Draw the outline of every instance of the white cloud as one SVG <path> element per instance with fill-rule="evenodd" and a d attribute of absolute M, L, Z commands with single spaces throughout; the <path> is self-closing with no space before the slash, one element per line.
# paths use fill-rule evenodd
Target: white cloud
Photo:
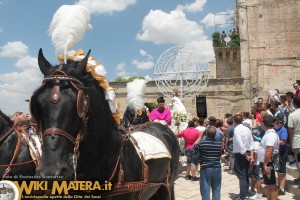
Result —
<path fill-rule="evenodd" d="M 202 11 L 205 4 L 206 4 L 207 0 L 195 0 L 195 2 L 190 4 L 180 5 L 177 6 L 177 10 L 178 9 L 185 11 L 194 13 L 195 12 Z"/>
<path fill-rule="evenodd" d="M 147 52 L 145 50 L 141 49 L 140 51 L 140 55 L 145 56 L 147 55 Z"/>
<path fill-rule="evenodd" d="M 12 72 L 4 73 L 0 74 L 0 105 L 2 105 L 1 109 L 8 114 L 12 114 L 18 110 L 24 112 L 29 112 L 28 103 L 24 101 L 29 98 L 34 90 L 42 83 L 42 78 L 43 76 L 39 69 L 36 57 L 32 57 L 28 54 L 27 56 L 28 48 L 26 45 L 19 41 L 7 43 L 4 47 L 1 47 L 0 55 L 3 57 L 14 57 L 18 58 L 15 64 L 16 67 L 19 68 L 19 72 Z M 13 49 L 13 47 L 18 48 L 17 51 Z"/>
<path fill-rule="evenodd" d="M 0 26 L 0 33 L 4 31 L 2 30 L 4 30 L 2 26 Z"/>
<path fill-rule="evenodd" d="M 26 92 L 29 94 L 36 88 L 41 84 L 41 79 L 42 75 L 37 66 L 36 69 L 27 69 L 21 72 L 15 72 L 0 74 L 1 82 L 5 82 L 4 83 L 3 85 L 7 85 L 10 87 L 9 88 L 20 91 Z M 38 80 L 38 84 L 37 82 Z"/>
<path fill-rule="evenodd" d="M 137 0 L 100 0 L 102 1 L 96 0 L 80 0 L 75 4 L 78 4 L 87 7 L 90 11 L 91 13 L 98 14 L 103 14 L 108 13 L 110 14 L 115 11 L 120 11 L 124 10 L 129 6 L 131 6 L 135 4 Z"/>
<path fill-rule="evenodd" d="M 202 60 L 201 61 L 201 63 L 207 63 L 213 60 L 214 60 L 214 53 L 212 45 L 212 41 L 210 40 L 207 40 L 203 41 L 194 41 L 188 44 L 185 48 L 188 48 L 195 49 L 196 54 L 198 54 L 200 58 L 198 61 Z"/>
<path fill-rule="evenodd" d="M 0 108 L 8 114 L 12 114 L 17 110 L 28 113 L 29 111 L 28 103 L 24 101 L 30 98 L 33 92 L 42 82 L 42 75 L 37 66 L 35 68 L 27 69 L 23 71 L 19 72 L 15 72 L 0 74 L 1 83 L 0 86 L 0 97 L 1 95 L 0 104 L 4 107 Z"/>
<path fill-rule="evenodd" d="M 160 10 L 151 10 L 148 15 L 144 17 L 142 26 L 142 30 L 138 33 L 137 38 L 138 40 L 147 41 L 151 41 L 157 44 L 163 44 L 167 43 L 176 44 L 183 44 L 188 43 L 195 40 L 203 40 L 207 38 L 204 33 L 204 32 L 201 28 L 196 22 L 188 20 L 185 15 L 181 10 L 175 10 L 170 12 L 170 14 L 164 12 Z"/>
<path fill-rule="evenodd" d="M 152 60 L 153 60 L 153 56 L 147 53 L 145 50 L 141 49 L 140 50 L 140 55 L 144 57 L 147 57 L 147 59 Z"/>
<path fill-rule="evenodd" d="M 134 60 L 133 59 L 132 64 L 136 66 L 136 68 L 143 70 L 145 70 L 150 69 L 154 67 L 154 65 L 153 61 L 147 60 L 149 61 L 142 61 Z"/>
<path fill-rule="evenodd" d="M 212 27 L 216 25 L 222 27 L 228 26 L 231 24 L 227 24 L 233 22 L 234 12 L 233 10 L 227 10 L 229 11 L 220 12 L 215 14 L 211 13 L 207 14 L 201 21 L 201 23 L 205 25 L 207 27 Z"/>
<path fill-rule="evenodd" d="M 117 65 L 116 68 L 118 71 L 121 71 L 125 69 L 125 63 L 121 63 Z"/>
<path fill-rule="evenodd" d="M 140 52 L 139 50 L 141 56 L 146 58 L 144 59 L 146 60 L 140 61 L 136 59 L 135 58 L 132 62 L 132 64 L 136 66 L 137 69 L 145 70 L 150 69 L 154 67 L 153 56 L 147 53 L 145 50 L 141 49 L 140 48 Z"/>
<path fill-rule="evenodd" d="M 116 73 L 118 77 L 126 78 L 129 77 L 129 73 L 126 71 L 126 67 L 125 63 L 121 63 L 117 65 L 116 68 L 117 73 L 116 71 Z"/>
<path fill-rule="evenodd" d="M 26 56 L 28 52 L 28 48 L 23 42 L 19 41 L 15 41 L 13 42 L 9 42 L 5 45 L 1 47 L 0 48 L 0 57 L 7 57 L 20 58 Z"/>
<path fill-rule="evenodd" d="M 201 26 L 194 21 L 188 20 L 185 15 L 182 11 L 177 9 L 178 10 L 172 11 L 168 14 L 160 10 L 150 11 L 148 15 L 144 18 L 143 22 L 142 29 L 138 35 L 137 34 L 137 39 L 145 41 L 149 41 L 158 44 L 162 44 L 167 43 L 175 45 L 191 45 L 198 49 L 202 51 L 205 60 L 213 60 L 214 56 L 211 39 L 206 36 Z M 141 51 L 141 55 L 144 54 L 148 54 L 145 52 Z"/>
<path fill-rule="evenodd" d="M 36 69 L 38 65 L 38 62 L 36 57 L 32 57 L 28 55 L 25 56 L 17 61 L 15 65 L 15 66 L 19 68 L 32 69 L 32 68 Z"/>

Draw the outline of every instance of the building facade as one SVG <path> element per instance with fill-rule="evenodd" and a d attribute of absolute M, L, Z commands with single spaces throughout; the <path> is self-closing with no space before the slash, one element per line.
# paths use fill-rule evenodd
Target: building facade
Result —
<path fill-rule="evenodd" d="M 236 4 L 235 13 L 235 28 L 238 28 L 241 42 L 240 47 L 232 48 L 227 47 L 223 48 L 214 48 L 216 61 L 208 64 L 212 75 L 207 86 L 201 94 L 206 96 L 208 116 L 212 115 L 218 118 L 223 118 L 225 113 L 230 113 L 234 114 L 241 111 L 247 111 L 249 112 L 257 97 L 268 98 L 268 90 L 278 89 L 283 93 L 290 91 L 294 92 L 292 85 L 295 81 L 300 79 L 300 1 L 296 0 L 235 0 Z M 126 92 L 126 83 L 118 83 L 112 82 L 111 84 L 116 90 L 117 97 L 121 103 L 121 113 L 123 113 L 127 105 Z M 147 85 L 145 96 L 145 102 L 155 102 L 158 97 L 162 95 L 157 88 L 154 81 L 149 81 Z M 189 112 L 196 117 L 196 98 L 194 97 L 183 102 Z M 166 104 L 170 103 L 171 99 L 166 99 Z"/>
<path fill-rule="evenodd" d="M 299 20 L 300 16 L 300 1 L 294 0 L 236 0 L 237 19 L 240 32 L 241 44 L 240 43 L 241 53 L 241 76 L 245 78 L 252 86 L 251 95 L 254 97 L 267 97 L 269 90 L 278 89 L 283 93 L 289 91 L 294 92 L 292 85 L 296 80 L 300 79 L 300 24 Z"/>
<path fill-rule="evenodd" d="M 235 78 L 226 78 L 210 79 L 207 86 L 201 94 L 206 95 L 207 111 L 208 116 L 214 116 L 219 118 L 223 118 L 225 113 L 235 113 L 241 111 L 249 111 L 249 108 L 244 107 L 249 100 L 248 97 L 244 95 L 244 91 L 249 91 L 244 86 L 244 79 L 240 77 Z M 121 83 L 111 82 L 110 85 L 116 89 L 116 97 L 120 102 L 120 112 L 124 114 L 127 104 L 127 100 L 126 83 Z M 145 93 L 145 102 L 155 102 L 158 97 L 163 95 L 156 86 L 155 81 L 149 81 L 147 85 Z M 183 102 L 188 112 L 190 112 L 193 116 L 197 117 L 196 102 L 196 97 L 184 100 Z M 171 103 L 171 99 L 166 98 L 166 104 Z"/>

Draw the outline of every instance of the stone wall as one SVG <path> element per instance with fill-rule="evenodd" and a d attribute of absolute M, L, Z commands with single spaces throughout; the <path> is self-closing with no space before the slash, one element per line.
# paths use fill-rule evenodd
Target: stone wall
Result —
<path fill-rule="evenodd" d="M 208 112 L 208 116 L 214 115 L 214 116 L 219 118 L 223 118 L 225 113 L 235 113 L 241 111 L 250 111 L 250 108 L 246 107 L 246 103 L 245 102 L 249 101 L 249 97 L 243 93 L 248 92 L 247 86 L 245 86 L 243 78 L 232 78 L 228 79 L 210 79 L 207 86 L 201 94 L 202 95 L 206 95 L 207 107 Z M 117 98 L 120 102 L 121 110 L 122 115 L 126 108 L 127 104 L 126 83 L 121 83 L 111 82 L 110 85 L 116 89 Z M 159 91 L 154 81 L 147 82 L 147 87 L 145 93 L 145 102 L 155 102 L 158 97 L 163 95 Z M 195 97 L 183 101 L 184 104 L 188 112 L 190 112 L 194 116 L 196 116 L 196 104 Z M 170 103 L 171 99 L 166 98 L 166 104 Z"/>
<path fill-rule="evenodd" d="M 216 73 L 216 62 L 214 61 L 212 61 L 208 63 L 208 67 L 210 72 L 210 79 L 216 79 L 217 78 Z"/>
<path fill-rule="evenodd" d="M 300 78 L 300 72 L 299 68 L 300 64 L 300 59 L 296 60 L 296 59 L 281 60 L 267 59 L 265 60 L 259 60 L 258 63 L 258 79 L 259 91 L 258 95 L 266 98 L 268 95 L 268 91 L 272 89 L 279 89 L 280 93 L 285 93 L 289 91 L 295 92 L 294 91 L 294 89 L 292 85 L 294 82 Z"/>
<path fill-rule="evenodd" d="M 293 90 L 292 85 L 299 78 L 300 68 L 299 62 L 300 54 L 300 25 L 299 21 L 300 17 L 300 1 L 294 0 L 237 0 L 237 4 L 239 16 L 239 26 L 241 42 L 241 76 L 249 80 L 248 84 L 254 86 L 251 91 L 252 98 L 267 94 L 269 90 L 277 88 L 284 91 Z"/>
<path fill-rule="evenodd" d="M 238 47 L 230 48 L 232 47 L 227 47 L 217 48 L 215 47 L 214 49 L 216 61 L 216 78 L 226 78 L 237 77 L 241 77 L 241 67 L 240 52 L 240 48 Z"/>

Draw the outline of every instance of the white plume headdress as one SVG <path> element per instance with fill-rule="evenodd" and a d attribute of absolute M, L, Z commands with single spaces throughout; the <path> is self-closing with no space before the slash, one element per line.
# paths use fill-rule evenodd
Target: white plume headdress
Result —
<path fill-rule="evenodd" d="M 146 86 L 146 84 L 148 80 L 140 79 L 135 79 L 134 81 L 127 83 L 127 94 L 128 106 L 131 108 L 135 110 L 137 110 L 141 109 L 145 107 L 144 105 L 145 101 L 144 102 L 144 97 Z"/>
<path fill-rule="evenodd" d="M 89 10 L 85 7 L 80 5 L 63 5 L 57 10 L 52 19 L 51 23 L 49 27 L 49 34 L 52 39 L 52 43 L 55 49 L 56 56 L 63 54 L 65 63 L 66 63 L 67 51 L 71 48 L 78 42 L 80 41 L 86 29 L 90 29 L 93 27 L 89 24 L 90 18 L 90 14 Z"/>

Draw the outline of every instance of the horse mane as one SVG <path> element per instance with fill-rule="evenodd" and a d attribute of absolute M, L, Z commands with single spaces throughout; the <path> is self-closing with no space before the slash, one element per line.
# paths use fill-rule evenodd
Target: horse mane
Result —
<path fill-rule="evenodd" d="M 105 97 L 105 93 L 104 91 L 90 73 L 79 73 L 75 66 L 79 63 L 76 61 L 68 60 L 67 64 L 63 66 L 62 70 L 69 75 L 77 78 L 83 82 L 84 86 L 83 90 L 85 94 L 89 96 L 90 105 L 88 113 L 89 115 L 89 120 L 91 120 L 89 124 L 93 131 L 97 132 L 99 131 L 98 127 L 107 127 L 103 130 L 112 131 L 117 130 L 117 125 L 110 110 L 108 102 Z M 101 135 L 101 137 L 105 137 L 105 135 Z"/>
<path fill-rule="evenodd" d="M 6 122 L 6 126 L 12 126 L 13 124 L 13 122 L 7 115 L 6 116 L 0 108 L 0 118 L 1 118 Z M 5 128 L 3 127 L 2 127 L 0 128 Z"/>
<path fill-rule="evenodd" d="M 83 90 L 89 97 L 88 124 L 87 133 L 83 140 L 80 144 L 80 159 L 78 164 L 80 168 L 80 163 L 82 163 L 82 168 L 80 169 L 82 174 L 89 174 L 89 176 L 94 178 L 99 177 L 107 176 L 108 174 L 105 170 L 91 170 L 89 167 L 96 168 L 103 165 L 104 160 L 106 163 L 105 165 L 110 167 L 110 163 L 107 163 L 107 161 L 112 162 L 112 166 L 116 161 L 110 156 L 114 154 L 118 155 L 119 153 L 122 141 L 122 135 L 118 131 L 118 126 L 114 119 L 107 100 L 106 101 L 104 89 L 99 86 L 99 84 L 90 73 L 85 72 L 83 73 L 78 71 L 76 67 L 79 62 L 68 60 L 67 64 L 63 66 L 62 70 L 69 75 L 77 78 L 83 82 L 84 86 Z M 95 172 L 102 173 L 104 174 L 91 174 L 92 171 Z M 108 150 L 110 155 L 107 155 Z"/>

